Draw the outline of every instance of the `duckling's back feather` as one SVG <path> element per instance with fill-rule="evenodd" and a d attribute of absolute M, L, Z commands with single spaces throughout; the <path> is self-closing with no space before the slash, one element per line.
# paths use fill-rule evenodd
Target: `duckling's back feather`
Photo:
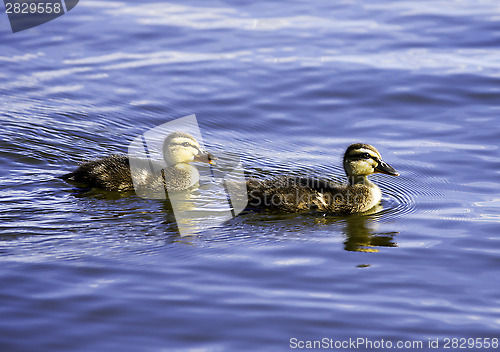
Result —
<path fill-rule="evenodd" d="M 111 155 L 103 158 L 82 163 L 75 171 L 64 175 L 60 177 L 61 179 L 68 180 L 94 187 L 101 188 L 112 191 L 129 191 L 134 189 L 130 169 L 129 159 L 127 156 L 119 155 Z"/>

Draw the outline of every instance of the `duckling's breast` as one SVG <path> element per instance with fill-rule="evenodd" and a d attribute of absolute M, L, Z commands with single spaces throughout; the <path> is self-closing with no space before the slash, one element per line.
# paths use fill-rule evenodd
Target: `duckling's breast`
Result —
<path fill-rule="evenodd" d="M 347 194 L 346 200 L 345 211 L 347 213 L 359 213 L 367 211 L 375 206 L 380 203 L 381 197 L 381 191 L 379 187 L 375 184 L 369 181 L 364 182 L 366 183 L 351 185 L 346 188 L 345 194 Z"/>
<path fill-rule="evenodd" d="M 166 168 L 164 173 L 166 186 L 169 191 L 179 191 L 186 190 L 198 184 L 199 180 L 199 173 L 196 167 L 189 164 L 182 163 Z"/>

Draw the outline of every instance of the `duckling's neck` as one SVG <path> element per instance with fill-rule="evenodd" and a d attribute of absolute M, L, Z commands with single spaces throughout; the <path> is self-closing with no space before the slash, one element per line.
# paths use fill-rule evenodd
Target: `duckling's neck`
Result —
<path fill-rule="evenodd" d="M 190 164 L 186 163 L 177 163 L 177 164 L 167 167 L 172 170 L 172 172 L 178 175 L 178 177 L 183 178 L 190 179 L 191 181 L 198 182 L 199 178 L 199 174 L 198 169 L 194 166 Z"/>
<path fill-rule="evenodd" d="M 361 184 L 369 185 L 372 184 L 369 180 L 366 175 L 349 175 L 351 176 L 346 176 L 348 177 L 348 181 L 350 185 Z"/>

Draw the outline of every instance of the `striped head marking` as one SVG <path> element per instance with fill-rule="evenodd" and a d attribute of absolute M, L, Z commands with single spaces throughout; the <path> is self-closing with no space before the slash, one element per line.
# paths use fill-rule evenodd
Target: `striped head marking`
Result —
<path fill-rule="evenodd" d="M 383 161 L 381 155 L 373 146 L 362 143 L 355 143 L 348 147 L 344 155 L 343 165 L 345 171 L 348 176 L 366 176 L 375 173 L 382 173 L 395 176 L 399 174 L 389 165 Z"/>
<path fill-rule="evenodd" d="M 201 153 L 201 149 L 199 144 L 193 136 L 187 133 L 181 132 L 173 132 L 167 136 L 163 144 L 163 154 L 165 162 L 170 166 L 175 165 L 181 163 L 187 163 L 193 161 L 195 156 Z"/>
<path fill-rule="evenodd" d="M 163 144 L 163 154 L 165 162 L 169 167 L 181 163 L 188 163 L 194 161 L 199 161 L 213 164 L 216 159 L 213 155 L 203 150 L 196 139 L 190 134 L 183 132 L 173 132 L 167 136 Z"/>

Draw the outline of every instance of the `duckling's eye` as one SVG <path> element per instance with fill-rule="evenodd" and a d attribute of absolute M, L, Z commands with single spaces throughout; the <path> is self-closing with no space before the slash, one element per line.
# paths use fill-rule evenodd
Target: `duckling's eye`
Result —
<path fill-rule="evenodd" d="M 182 146 L 186 147 L 190 147 L 192 145 L 188 142 L 184 142 L 183 141 Z"/>
<path fill-rule="evenodd" d="M 372 157 L 369 153 L 362 153 L 361 156 L 361 158 L 366 159 L 368 159 Z"/>

